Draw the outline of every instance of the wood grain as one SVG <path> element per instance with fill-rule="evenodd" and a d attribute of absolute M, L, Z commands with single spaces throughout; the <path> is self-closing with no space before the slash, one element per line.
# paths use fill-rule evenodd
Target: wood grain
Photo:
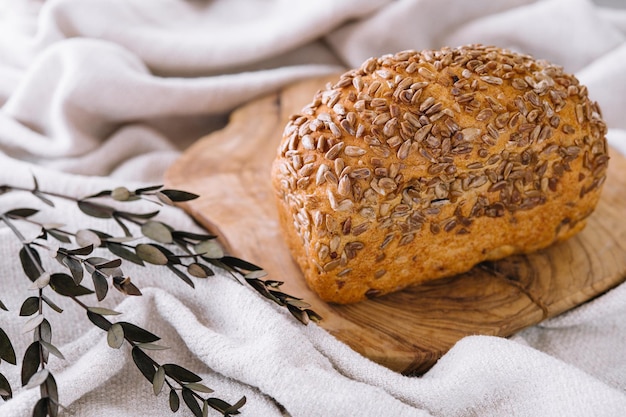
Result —
<path fill-rule="evenodd" d="M 287 118 L 300 110 L 325 83 L 325 79 L 313 79 L 293 85 L 276 94 L 261 98 L 234 112 L 228 125 L 222 130 L 201 139 L 188 149 L 169 169 L 166 176 L 167 185 L 202 195 L 182 207 L 202 224 L 220 236 L 229 253 L 263 266 L 268 272 L 271 279 L 285 281 L 283 288 L 287 293 L 304 298 L 324 317 L 320 325 L 336 337 L 367 357 L 393 370 L 409 374 L 421 373 L 427 370 L 462 337 L 475 334 L 507 336 L 587 301 L 624 281 L 626 274 L 626 225 L 622 217 L 626 210 L 626 159 L 612 151 L 608 177 L 600 203 L 583 232 L 568 241 L 527 256 L 513 256 L 497 262 L 484 263 L 464 274 L 410 288 L 401 292 L 351 305 L 334 305 L 323 302 L 307 287 L 279 232 L 275 204 L 270 184 L 270 167 Z"/>

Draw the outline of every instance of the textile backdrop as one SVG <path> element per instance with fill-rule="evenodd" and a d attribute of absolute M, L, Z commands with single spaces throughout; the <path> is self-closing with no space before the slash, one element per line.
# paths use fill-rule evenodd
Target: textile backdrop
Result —
<path fill-rule="evenodd" d="M 0 0 L 0 184 L 31 187 L 33 173 L 43 189 L 78 197 L 123 184 L 129 188 L 161 183 L 164 171 L 193 140 L 224 126 L 231 109 L 297 80 L 358 66 L 368 57 L 408 49 L 420 49 L 476 43 L 494 44 L 553 61 L 579 77 L 603 111 L 612 145 L 626 153 L 626 10 L 598 6 L 588 0 L 472 0 L 319 0 L 315 1 L 189 0 Z M 423 377 L 404 377 L 364 359 L 315 325 L 302 326 L 289 315 L 223 274 L 197 282 L 195 291 L 159 268 L 143 268 L 124 265 L 124 270 L 143 291 L 143 297 L 108 296 L 105 305 L 123 312 L 122 318 L 156 332 L 171 349 L 154 354 L 160 361 L 180 363 L 198 372 L 219 397 L 232 402 L 246 395 L 243 416 L 622 416 L 626 411 L 626 290 L 625 284 L 574 310 L 526 330 L 509 339 L 475 335 L 462 340 Z M 109 349 L 105 334 L 86 321 L 84 313 L 69 301 L 56 297 L 64 312 L 44 311 L 53 328 L 53 341 L 67 359 L 51 357 L 49 365 L 57 380 L 64 416 L 171 416 L 164 393 L 158 396 L 135 368 L 128 349 Z M 37 389 L 20 389 L 20 360 L 33 335 L 21 333 L 26 319 L 17 315 L 23 298 L 32 294 L 17 257 L 20 243 L 6 225 L 0 224 L 0 298 L 10 310 L 0 312 L 0 327 L 13 337 L 19 365 L 0 364 L 15 391 L 14 399 L 0 405 L 0 416 L 29 416 L 39 394 Z M 91 227 L 119 235 L 117 226 L 79 215 L 73 203 L 58 199 L 55 211 L 24 192 L 0 195 L 1 212 L 17 207 L 32 206 L 41 209 L 34 220 L 65 223 L 68 230 Z M 191 220 L 176 209 L 164 208 L 163 220 L 175 227 L 198 230 Z M 55 267 L 53 259 L 45 259 L 46 266 Z M 187 409 L 177 415 L 191 415 Z"/>

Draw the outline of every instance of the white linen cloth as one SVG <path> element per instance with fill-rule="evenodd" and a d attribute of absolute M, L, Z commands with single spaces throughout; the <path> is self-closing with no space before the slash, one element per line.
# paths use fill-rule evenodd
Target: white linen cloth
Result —
<path fill-rule="evenodd" d="M 608 125 L 610 144 L 626 153 L 626 10 L 598 6 L 588 0 L 475 0 L 315 0 L 214 0 L 0 0 L 0 184 L 31 186 L 34 173 L 43 189 L 79 197 L 120 185 L 131 187 L 161 183 L 163 173 L 191 141 L 223 126 L 231 109 L 297 80 L 360 65 L 368 57 L 409 49 L 437 48 L 478 42 L 506 47 L 558 63 L 588 86 L 591 98 L 599 102 Z M 477 335 L 460 340 L 424 377 L 404 377 L 365 359 L 315 325 L 302 326 L 286 313 L 223 274 L 197 282 L 194 291 L 167 272 L 124 264 L 124 270 L 145 293 L 141 298 L 110 294 L 105 304 L 123 312 L 122 318 L 156 332 L 171 349 L 157 354 L 160 361 L 180 363 L 199 373 L 220 398 L 233 402 L 246 395 L 243 416 L 626 416 L 626 285 L 620 286 L 589 303 L 506 339 Z M 72 303 L 56 296 L 65 312 L 45 314 L 52 324 L 54 341 L 67 360 L 51 357 L 50 368 L 56 377 L 64 415 L 89 416 L 170 416 L 166 394 L 155 398 L 150 386 L 135 368 L 127 348 L 109 349 L 104 332 L 94 327 Z M 0 298 L 11 311 L 0 311 L 0 327 L 13 336 L 19 362 L 32 336 L 20 334 L 25 319 L 17 316 L 21 302 L 30 292 L 16 255 L 21 244 L 4 224 L 0 224 Z M 117 227 L 78 215 L 73 204 L 56 199 L 58 209 L 52 211 L 22 192 L 0 195 L 0 211 L 31 205 L 42 209 L 36 218 L 45 222 L 64 222 L 69 230 L 93 227 L 119 235 Z M 3 362 L 0 371 L 8 376 L 16 395 L 0 407 L 1 417 L 29 416 L 40 392 L 19 388 L 20 367 Z M 163 209 L 164 220 L 176 227 L 194 229 L 192 221 L 176 209 Z M 191 415 L 183 405 L 177 415 Z"/>

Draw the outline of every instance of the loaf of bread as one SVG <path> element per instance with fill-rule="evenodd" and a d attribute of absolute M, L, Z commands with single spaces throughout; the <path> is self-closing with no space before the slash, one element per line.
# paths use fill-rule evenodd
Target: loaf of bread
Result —
<path fill-rule="evenodd" d="M 464 272 L 483 261 L 539 250 L 578 233 L 597 204 L 605 178 L 608 160 L 605 125 L 598 104 L 589 100 L 586 87 L 558 66 L 511 51 L 479 45 L 470 45 L 452 49 L 409 51 L 368 59 L 360 68 L 346 72 L 315 95 L 311 103 L 289 119 L 272 170 L 282 232 L 309 286 L 326 302 L 351 303 L 428 281 Z"/>

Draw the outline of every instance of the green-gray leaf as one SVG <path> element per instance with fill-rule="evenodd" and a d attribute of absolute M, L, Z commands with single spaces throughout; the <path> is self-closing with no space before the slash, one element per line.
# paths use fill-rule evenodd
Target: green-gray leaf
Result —
<path fill-rule="evenodd" d="M 118 323 L 116 323 L 111 326 L 107 332 L 107 339 L 108 345 L 112 348 L 119 349 L 123 345 L 124 341 L 124 328 Z"/>
<path fill-rule="evenodd" d="M 8 381 L 4 375 L 0 373 L 0 396 L 6 401 L 12 398 L 12 390 L 10 385 Z"/>
<path fill-rule="evenodd" d="M 120 315 L 121 313 L 114 310 L 109 309 L 101 307 L 88 307 L 88 311 L 92 312 L 93 313 L 105 316 L 106 315 Z"/>
<path fill-rule="evenodd" d="M 111 197 L 115 200 L 120 201 L 127 201 L 131 196 L 131 192 L 125 187 L 118 187 L 114 189 L 113 189 L 111 193 Z"/>
<path fill-rule="evenodd" d="M 155 221 L 148 221 L 141 226 L 141 231 L 144 236 L 161 243 L 171 243 L 173 239 L 171 230 L 166 225 L 161 222 Z"/>
<path fill-rule="evenodd" d="M 169 395 L 169 403 L 171 411 L 176 412 L 177 412 L 180 406 L 180 400 L 177 393 L 176 393 L 174 389 L 171 389 Z"/>
<path fill-rule="evenodd" d="M 50 343 L 52 338 L 52 331 L 51 326 L 48 320 L 44 319 L 39 328 L 37 332 L 34 332 L 34 341 L 37 341 L 42 340 L 46 342 Z"/>
<path fill-rule="evenodd" d="M 169 262 L 167 256 L 156 247 L 150 244 L 138 244 L 135 249 L 137 255 L 144 261 L 152 264 L 159 265 L 165 265 Z"/>
<path fill-rule="evenodd" d="M 83 200 L 82 200 L 77 203 L 80 210 L 89 216 L 99 218 L 107 219 L 112 217 L 115 211 L 112 207 Z"/>
<path fill-rule="evenodd" d="M 47 397 L 43 397 L 45 398 L 40 398 L 35 405 L 33 409 L 32 417 L 47 417 L 48 415 L 49 398 Z"/>
<path fill-rule="evenodd" d="M 93 291 L 87 288 L 80 285 L 75 284 L 72 277 L 66 274 L 60 273 L 56 273 L 51 275 L 50 282 L 50 287 L 56 292 L 61 295 L 72 297 L 73 296 L 80 296 L 94 293 Z"/>
<path fill-rule="evenodd" d="M 172 201 L 176 202 L 180 202 L 192 200 L 200 197 L 196 194 L 188 192 L 179 190 L 167 189 L 160 191 L 160 192 L 168 197 Z"/>
<path fill-rule="evenodd" d="M 123 327 L 125 336 L 134 342 L 143 343 L 149 343 L 154 342 L 160 340 L 160 338 L 152 333 L 140 327 L 130 323 L 126 322 L 118 322 Z"/>
<path fill-rule="evenodd" d="M 194 246 L 194 251 L 198 254 L 210 259 L 220 259 L 224 257 L 224 252 L 220 244 L 215 240 L 207 240 L 202 242 L 201 242 Z"/>
<path fill-rule="evenodd" d="M 185 384 L 185 387 L 194 391 L 205 393 L 211 393 L 215 391 L 201 383 L 197 382 L 194 382 L 192 383 Z"/>
<path fill-rule="evenodd" d="M 15 209 L 8 211 L 3 214 L 7 216 L 7 217 L 18 218 L 26 218 L 38 213 L 39 210 L 28 208 L 18 208 L 20 209 Z"/>
<path fill-rule="evenodd" d="M 81 229 L 75 234 L 76 241 L 79 246 L 84 246 L 93 245 L 93 247 L 98 247 L 102 244 L 100 237 L 96 233 L 91 230 L 85 229 Z"/>
<path fill-rule="evenodd" d="M 77 259 L 67 256 L 62 259 L 62 263 L 69 269 L 73 279 L 76 285 L 80 284 L 83 278 L 83 268 L 81 263 Z"/>
<path fill-rule="evenodd" d="M 214 272 L 207 266 L 203 264 L 197 263 L 191 263 L 187 268 L 187 272 L 191 275 L 198 278 L 206 278 L 209 276 L 213 276 Z"/>
<path fill-rule="evenodd" d="M 62 313 L 63 311 L 64 310 L 57 305 L 45 295 L 42 294 L 41 297 L 44 302 L 52 309 L 56 312 L 58 313 Z"/>
<path fill-rule="evenodd" d="M 252 271 L 245 274 L 245 278 L 262 278 L 266 276 L 267 276 L 267 272 L 263 270 L 254 270 L 256 271 Z"/>
<path fill-rule="evenodd" d="M 29 381 L 25 387 L 25 389 L 29 389 L 37 387 L 44 383 L 48 377 L 49 373 L 49 370 L 44 368 L 37 372 L 31 377 Z"/>
<path fill-rule="evenodd" d="M 23 301 L 22 306 L 21 306 L 19 315 L 22 316 L 30 316 L 38 311 L 39 307 L 39 298 L 37 297 L 30 297 Z"/>
<path fill-rule="evenodd" d="M 111 253 L 129 261 L 139 265 L 144 266 L 144 263 L 140 257 L 119 243 L 107 242 L 107 247 Z"/>
<path fill-rule="evenodd" d="M 53 345 L 50 343 L 43 340 L 38 341 L 48 352 L 61 359 L 65 359 L 63 355 L 58 348 Z"/>
<path fill-rule="evenodd" d="M 65 234 L 58 232 L 53 229 L 47 229 L 46 232 L 59 241 L 65 243 L 71 243 L 71 242 L 70 238 L 65 235 Z"/>
<path fill-rule="evenodd" d="M 162 345 L 160 345 L 152 343 L 141 343 L 137 344 L 137 346 L 144 350 L 165 350 L 170 349 L 170 347 Z"/>
<path fill-rule="evenodd" d="M 167 375 L 182 382 L 191 383 L 195 382 L 199 382 L 203 379 L 199 377 L 199 376 L 192 372 L 178 365 L 174 364 L 164 364 L 163 367 Z"/>
<path fill-rule="evenodd" d="M 27 333 L 33 330 L 39 326 L 42 322 L 44 320 L 44 316 L 40 314 L 38 315 L 33 317 L 28 320 L 24 325 L 22 329 L 22 333 Z"/>
<path fill-rule="evenodd" d="M 4 331 L 4 330 L 0 328 L 0 359 L 4 360 L 14 365 L 16 364 L 16 358 L 14 349 L 8 336 Z"/>
<path fill-rule="evenodd" d="M 182 394 L 183 400 L 190 410 L 191 410 L 195 417 L 202 417 L 202 411 L 196 399 L 191 391 L 183 387 Z"/>
<path fill-rule="evenodd" d="M 28 276 L 30 280 L 34 282 L 41 274 L 38 265 L 41 265 L 41 259 L 38 252 L 30 246 L 26 247 L 24 245 L 19 252 L 19 256 L 24 272 Z M 29 252 L 33 256 L 34 260 L 29 256 Z"/>
<path fill-rule="evenodd" d="M 153 383 L 153 391 L 156 397 L 157 396 L 158 396 L 162 389 L 165 381 L 165 372 L 163 368 L 164 367 L 159 366 L 156 371 L 154 376 Z"/>
<path fill-rule="evenodd" d="M 108 292 L 108 282 L 106 278 L 102 274 L 100 271 L 94 271 L 92 274 L 92 280 L 94 284 L 94 287 L 98 301 L 102 301 L 106 296 Z"/>
<path fill-rule="evenodd" d="M 36 373 L 40 365 L 40 357 L 39 352 L 40 346 L 39 342 L 33 342 L 26 350 L 23 359 L 22 363 L 21 376 L 21 380 L 22 386 L 25 386 L 33 375 Z"/>
<path fill-rule="evenodd" d="M 155 372 L 155 366 L 154 361 L 139 348 L 140 347 L 134 346 L 131 351 L 133 360 L 140 371 L 144 376 L 151 384 L 154 379 Z"/>
<path fill-rule="evenodd" d="M 239 409 L 245 405 L 246 401 L 246 397 L 244 396 L 234 404 L 229 407 L 225 410 L 224 411 L 224 415 L 237 414 L 239 413 Z"/>
<path fill-rule="evenodd" d="M 50 401 L 48 409 L 49 413 L 49 417 L 57 417 L 58 415 L 59 402 L 58 393 L 58 388 L 54 376 L 50 373 L 44 384 L 46 390 Z"/>

